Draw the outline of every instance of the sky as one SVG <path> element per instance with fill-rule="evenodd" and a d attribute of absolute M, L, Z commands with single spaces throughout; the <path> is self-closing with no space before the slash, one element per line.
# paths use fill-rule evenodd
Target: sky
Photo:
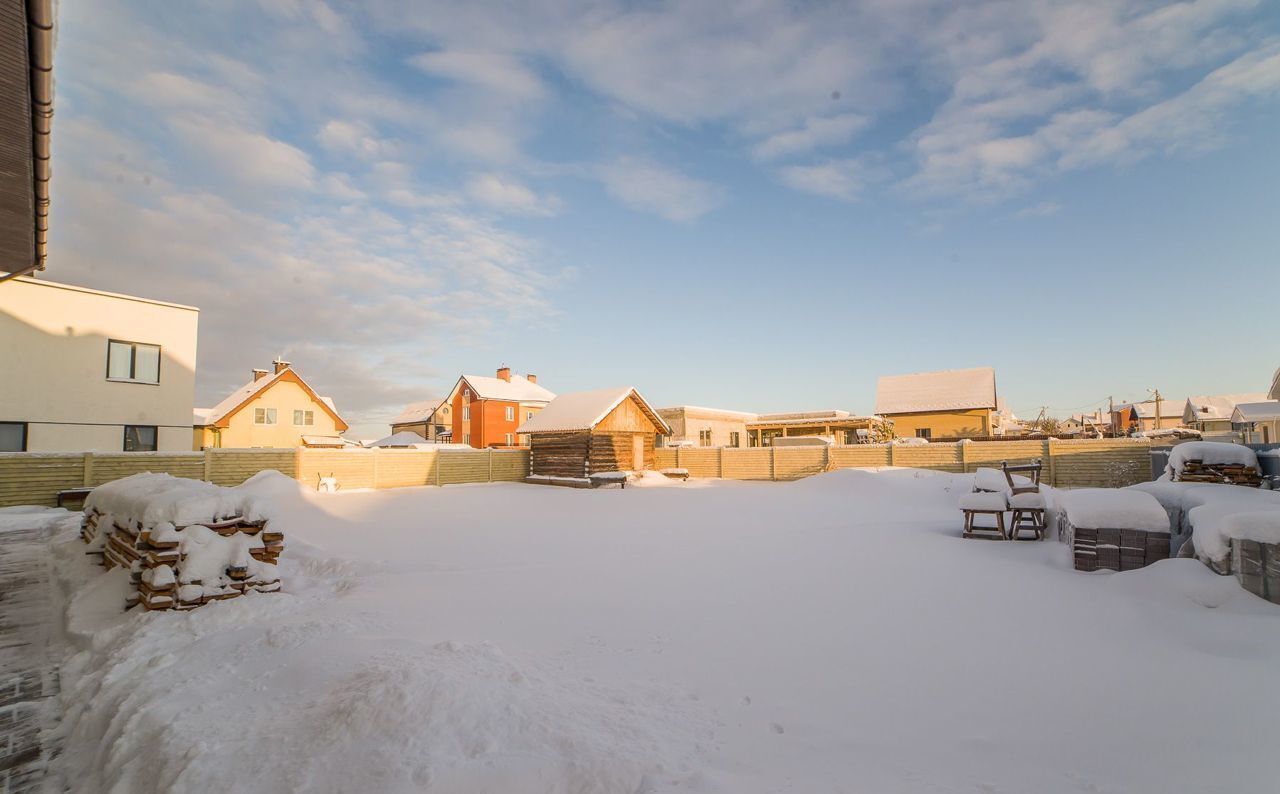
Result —
<path fill-rule="evenodd" d="M 556 0 L 534 3 L 252 0 L 144 2 L 59 3 L 49 279 L 199 306 L 201 310 L 196 404 L 210 406 L 281 355 L 350 420 L 353 435 L 376 436 L 407 402 L 446 394 L 461 373 L 488 374 L 504 363 L 558 392 L 632 384 L 657 405 L 692 404 L 753 411 L 872 409 L 878 375 L 993 365 L 1000 393 L 1020 416 L 1060 415 L 1121 400 L 1266 390 L 1275 366 L 1275 303 L 1280 281 L 1280 9 L 1271 0 L 1093 1 L 643 2 Z"/>

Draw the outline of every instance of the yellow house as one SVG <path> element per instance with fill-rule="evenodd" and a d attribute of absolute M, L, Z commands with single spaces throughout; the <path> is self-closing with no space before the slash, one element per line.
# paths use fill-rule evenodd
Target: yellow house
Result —
<path fill-rule="evenodd" d="M 194 449 L 267 447 L 284 448 L 303 446 L 333 447 L 343 445 L 338 434 L 348 429 L 348 425 L 335 410 L 331 400 L 318 394 L 285 361 L 275 360 L 273 371 L 253 369 L 253 380 L 230 395 L 212 409 L 195 409 L 194 422 Z"/>
<path fill-rule="evenodd" d="M 881 377 L 878 381 L 875 414 L 892 420 L 895 437 L 915 437 L 927 439 L 944 439 L 988 436 L 993 435 L 994 417 L 998 409 L 994 369 L 988 367 Z"/>

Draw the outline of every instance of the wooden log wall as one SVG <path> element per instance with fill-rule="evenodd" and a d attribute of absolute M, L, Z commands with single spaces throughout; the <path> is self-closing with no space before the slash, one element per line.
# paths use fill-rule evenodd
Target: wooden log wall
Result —
<path fill-rule="evenodd" d="M 597 430 L 590 435 L 589 473 L 624 471 L 634 470 L 634 438 L 640 437 L 644 448 L 643 452 L 644 468 L 649 469 L 654 468 L 654 453 L 655 435 L 652 431 L 639 433 L 631 432 L 602 432 Z"/>
<path fill-rule="evenodd" d="M 535 434 L 530 437 L 530 474 L 537 476 L 584 478 L 589 472 L 588 467 L 591 445 L 591 435 L 585 431 L 576 432 Z"/>

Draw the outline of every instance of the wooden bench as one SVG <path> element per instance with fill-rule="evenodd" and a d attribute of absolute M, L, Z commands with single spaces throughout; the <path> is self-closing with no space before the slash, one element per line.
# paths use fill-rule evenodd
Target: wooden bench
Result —
<path fill-rule="evenodd" d="M 93 488 L 75 488 L 71 489 L 66 489 L 58 491 L 56 495 L 56 505 L 59 507 L 64 507 L 66 502 L 71 501 L 83 501 L 91 492 Z"/>
<path fill-rule="evenodd" d="M 1004 521 L 1004 514 L 1008 507 L 1008 499 L 1005 493 L 989 491 L 976 491 L 960 496 L 960 507 L 964 515 L 964 528 L 963 537 L 970 538 L 1004 540 L 1008 538 Z M 994 517 L 995 526 L 977 526 L 975 520 L 978 515 L 990 515 Z"/>

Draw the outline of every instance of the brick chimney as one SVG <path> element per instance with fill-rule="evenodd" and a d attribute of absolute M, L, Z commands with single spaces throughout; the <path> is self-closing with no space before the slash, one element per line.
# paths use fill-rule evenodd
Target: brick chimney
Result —
<path fill-rule="evenodd" d="M 504 365 L 497 369 L 496 376 L 499 379 L 508 382 L 511 380 L 511 371 L 510 367 Z"/>
<path fill-rule="evenodd" d="M 263 369 L 252 369 L 253 379 L 254 383 L 255 382 L 265 377 L 269 374 L 267 370 Z"/>
<path fill-rule="evenodd" d="M 278 358 L 272 361 L 274 368 L 274 373 L 278 374 L 285 369 L 290 367 L 290 362 Z"/>
<path fill-rule="evenodd" d="M 537 376 L 531 373 L 525 375 L 526 379 L 531 383 L 536 384 L 537 382 Z"/>

